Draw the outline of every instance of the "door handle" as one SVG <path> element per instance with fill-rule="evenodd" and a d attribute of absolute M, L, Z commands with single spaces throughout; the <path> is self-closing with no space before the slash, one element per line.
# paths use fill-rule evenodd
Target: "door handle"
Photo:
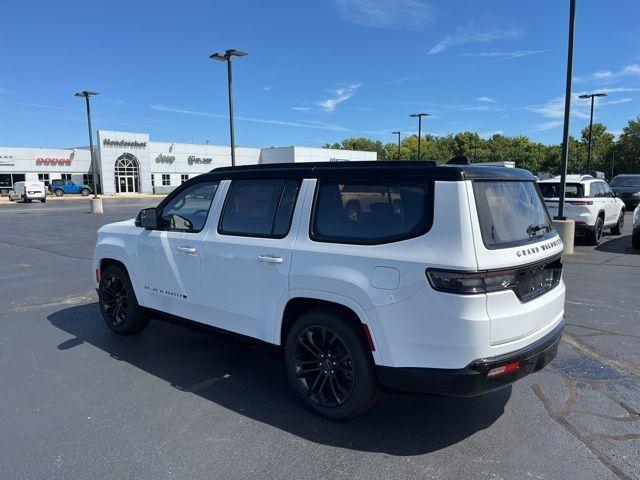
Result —
<path fill-rule="evenodd" d="M 280 257 L 273 256 L 267 255 L 258 255 L 258 259 L 262 262 L 268 263 L 281 264 L 284 262 L 284 258 Z"/>
<path fill-rule="evenodd" d="M 191 254 L 195 254 L 197 251 L 198 250 L 194 247 L 184 246 L 178 246 L 177 249 L 178 252 Z"/>

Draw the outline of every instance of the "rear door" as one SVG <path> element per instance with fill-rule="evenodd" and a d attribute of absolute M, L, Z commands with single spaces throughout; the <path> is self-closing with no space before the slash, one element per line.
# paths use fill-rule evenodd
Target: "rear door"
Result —
<path fill-rule="evenodd" d="M 503 284 L 511 288 L 487 293 L 487 311 L 491 321 L 491 344 L 498 345 L 522 338 L 557 320 L 564 314 L 564 288 L 561 282 L 561 268 L 560 257 L 563 245 L 544 207 L 542 198 L 535 183 L 528 181 L 477 181 L 467 183 L 471 206 L 475 204 L 475 214 L 471 215 L 479 271 L 499 272 L 504 276 Z"/>
<path fill-rule="evenodd" d="M 603 198 L 606 199 L 606 223 L 611 224 L 616 223 L 618 219 L 619 213 L 619 208 L 614 193 L 606 182 L 600 182 L 603 190 Z"/>
<path fill-rule="evenodd" d="M 202 321 L 224 329 L 270 342 L 273 338 L 274 321 L 289 296 L 289 271 L 301 213 L 302 183 L 301 179 L 281 178 L 225 180 L 221 194 L 226 194 L 219 220 L 210 230 L 204 242 L 202 274 L 203 302 L 207 316 Z"/>

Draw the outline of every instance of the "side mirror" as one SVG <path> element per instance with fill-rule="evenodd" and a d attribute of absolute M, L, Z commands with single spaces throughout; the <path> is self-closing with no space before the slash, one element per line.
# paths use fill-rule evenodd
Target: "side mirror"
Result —
<path fill-rule="evenodd" d="M 147 208 L 139 211 L 136 217 L 135 221 L 135 225 L 149 230 L 158 229 L 157 208 Z"/>

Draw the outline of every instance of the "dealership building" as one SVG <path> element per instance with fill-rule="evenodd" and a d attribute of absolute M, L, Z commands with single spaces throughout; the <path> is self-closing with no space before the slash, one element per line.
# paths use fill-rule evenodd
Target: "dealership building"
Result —
<path fill-rule="evenodd" d="M 231 165 L 230 146 L 149 141 L 149 134 L 99 130 L 94 150 L 99 191 L 107 195 L 125 193 L 166 193 L 190 178 L 218 167 Z M 0 147 L 0 191 L 6 192 L 15 182 L 25 180 L 40 180 L 49 185 L 53 179 L 68 179 L 76 183 L 92 184 L 90 151 L 88 147 L 81 147 L 61 149 Z M 236 165 L 326 161 L 350 161 L 377 160 L 376 152 L 344 150 L 289 146 L 262 148 L 236 147 Z"/>

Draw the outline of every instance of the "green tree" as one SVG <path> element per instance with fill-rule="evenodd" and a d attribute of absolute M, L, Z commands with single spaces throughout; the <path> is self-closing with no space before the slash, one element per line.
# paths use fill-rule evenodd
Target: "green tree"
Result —
<path fill-rule="evenodd" d="M 630 120 L 620 136 L 616 149 L 616 157 L 614 167 L 614 173 L 640 173 L 640 116 L 635 119 Z"/>

